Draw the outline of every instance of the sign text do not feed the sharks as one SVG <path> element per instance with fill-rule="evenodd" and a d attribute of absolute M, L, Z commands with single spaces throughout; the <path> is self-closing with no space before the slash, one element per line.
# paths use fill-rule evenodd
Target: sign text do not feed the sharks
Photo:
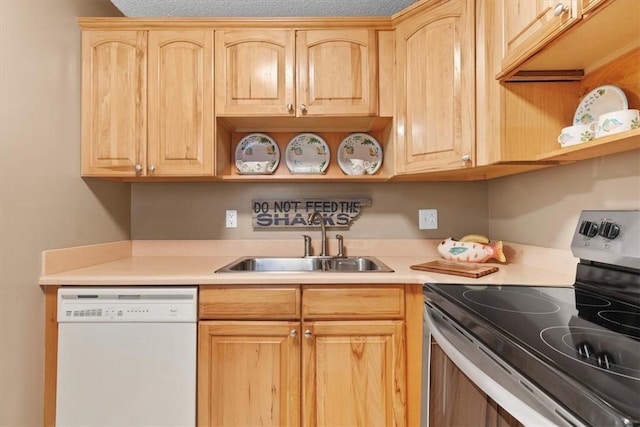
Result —
<path fill-rule="evenodd" d="M 309 227 L 308 220 L 310 215 L 315 212 L 320 212 L 327 227 L 348 227 L 362 211 L 363 207 L 371 206 L 371 198 L 341 198 L 335 199 L 287 198 L 285 199 L 252 199 L 252 222 L 253 228 L 276 228 Z M 315 225 L 320 224 L 316 220 Z"/>

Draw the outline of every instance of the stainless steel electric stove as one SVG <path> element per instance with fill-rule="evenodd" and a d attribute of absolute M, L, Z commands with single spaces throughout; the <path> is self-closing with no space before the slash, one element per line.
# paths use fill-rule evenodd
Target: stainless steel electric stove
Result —
<path fill-rule="evenodd" d="M 499 286 L 424 284 L 427 311 L 431 309 L 474 340 L 492 356 L 512 368 L 535 388 L 535 392 L 544 394 L 570 415 L 558 417 L 569 425 L 582 424 L 596 426 L 640 426 L 640 211 L 582 211 L 571 245 L 573 255 L 580 259 L 573 287 Z"/>

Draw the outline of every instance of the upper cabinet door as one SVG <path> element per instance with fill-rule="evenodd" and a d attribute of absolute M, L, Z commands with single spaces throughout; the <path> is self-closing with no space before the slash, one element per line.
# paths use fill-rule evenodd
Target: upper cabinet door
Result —
<path fill-rule="evenodd" d="M 474 87 L 474 2 L 465 0 L 452 0 L 408 18 L 397 27 L 397 49 L 398 84 L 397 91 L 397 129 L 396 172 L 402 174 L 418 173 L 461 168 L 473 165 L 474 152 Z"/>
<path fill-rule="evenodd" d="M 377 114 L 378 103 L 377 39 L 375 30 L 361 30 L 340 29 L 336 30 L 321 30 L 299 31 L 297 37 L 297 115 L 317 116 L 322 115 L 338 115 L 347 116 L 351 115 L 372 116 Z"/>
<path fill-rule="evenodd" d="M 214 162 L 213 59 L 213 30 L 182 30 L 180 31 L 149 31 L 149 83 L 148 96 L 149 104 L 148 161 L 146 173 L 150 176 L 191 176 L 212 175 Z"/>
<path fill-rule="evenodd" d="M 579 17 L 578 8 L 578 0 L 502 0 L 503 4 L 504 35 L 505 44 L 504 48 L 505 54 L 502 63 L 503 70 L 520 63 L 552 38 L 577 21 Z"/>
<path fill-rule="evenodd" d="M 129 177 L 136 176 L 136 166 L 139 171 L 145 161 L 146 139 L 146 33 L 142 31 L 83 31 L 82 36 L 82 176 L 108 176 Z"/>
<path fill-rule="evenodd" d="M 294 74 L 295 34 L 293 30 L 222 30 L 216 32 L 215 38 L 216 76 L 216 115 L 282 115 L 291 116 L 295 114 Z"/>

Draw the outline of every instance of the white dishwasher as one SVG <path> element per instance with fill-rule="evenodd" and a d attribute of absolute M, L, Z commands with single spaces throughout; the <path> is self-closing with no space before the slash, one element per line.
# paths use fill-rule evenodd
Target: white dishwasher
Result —
<path fill-rule="evenodd" d="M 58 292 L 58 346 L 56 412 L 56 424 L 62 426 L 195 426 L 196 419 L 197 287 L 124 287 L 116 288 L 80 287 L 61 287 Z"/>

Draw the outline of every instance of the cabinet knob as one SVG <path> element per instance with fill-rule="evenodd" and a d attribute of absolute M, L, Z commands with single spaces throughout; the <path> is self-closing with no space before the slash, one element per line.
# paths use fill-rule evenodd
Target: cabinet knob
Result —
<path fill-rule="evenodd" d="M 142 165 L 138 164 L 135 165 L 135 170 L 136 174 L 140 174 L 141 173 L 143 169 Z"/>
<path fill-rule="evenodd" d="M 305 104 L 301 104 L 300 106 L 300 110 L 304 113 L 308 112 L 307 111 L 307 106 Z"/>
<path fill-rule="evenodd" d="M 154 173 L 156 168 L 155 167 L 155 166 L 151 164 L 151 165 L 148 166 L 148 170 L 149 174 L 153 174 Z"/>
<path fill-rule="evenodd" d="M 294 338 L 297 337 L 297 331 L 296 329 L 292 329 L 290 333 L 290 336 Z"/>
<path fill-rule="evenodd" d="M 305 330 L 304 334 L 305 338 L 311 338 L 312 334 L 313 333 L 309 330 Z"/>
<path fill-rule="evenodd" d="M 463 162 L 468 162 L 472 159 L 471 158 L 469 154 L 464 154 L 461 159 L 462 159 Z"/>
<path fill-rule="evenodd" d="M 288 103 L 287 105 L 286 103 L 286 107 L 289 112 L 293 112 L 294 108 L 293 104 L 292 103 Z"/>
<path fill-rule="evenodd" d="M 553 11 L 553 15 L 557 17 L 562 15 L 562 14 L 567 12 L 571 9 L 570 8 L 569 6 L 564 6 L 563 3 L 558 3 L 555 7 Z"/>

